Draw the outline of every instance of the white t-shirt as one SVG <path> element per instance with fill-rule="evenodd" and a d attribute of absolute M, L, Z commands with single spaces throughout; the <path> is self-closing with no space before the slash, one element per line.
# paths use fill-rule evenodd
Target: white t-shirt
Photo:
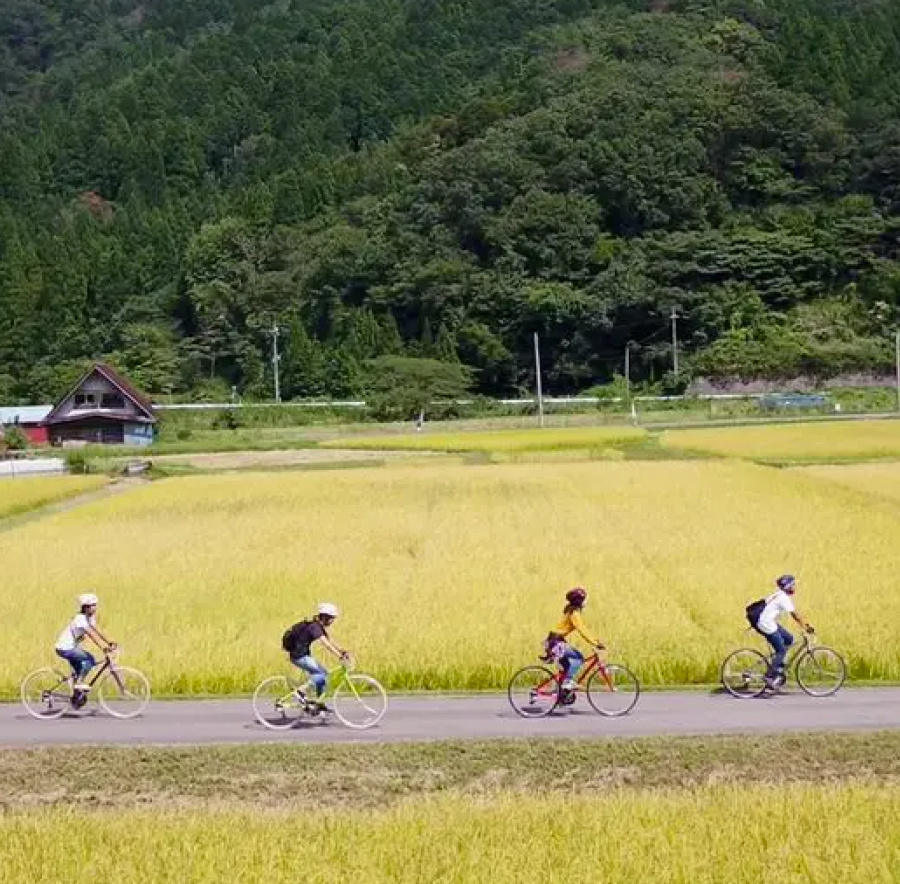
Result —
<path fill-rule="evenodd" d="M 66 651 L 73 650 L 82 642 L 89 627 L 91 628 L 95 627 L 96 621 L 96 616 L 89 617 L 84 614 L 77 614 L 63 631 L 57 640 L 56 645 L 56 649 Z"/>
<path fill-rule="evenodd" d="M 765 634 L 774 634 L 778 628 L 778 619 L 782 614 L 795 612 L 795 606 L 793 600 L 789 594 L 780 590 L 766 599 L 766 605 L 758 620 L 758 629 Z"/>

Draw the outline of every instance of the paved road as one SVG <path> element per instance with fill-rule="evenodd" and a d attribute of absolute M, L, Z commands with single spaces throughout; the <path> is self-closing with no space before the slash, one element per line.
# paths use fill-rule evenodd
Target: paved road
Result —
<path fill-rule="evenodd" d="M 660 735 L 743 734 L 820 730 L 864 730 L 900 728 L 900 689 L 847 689 L 831 699 L 814 699 L 795 693 L 768 699 L 736 700 L 719 694 L 665 692 L 644 694 L 635 710 L 626 719 L 603 719 L 584 707 L 540 720 L 523 720 L 513 713 L 503 696 L 460 698 L 396 698 L 378 728 L 363 732 L 349 731 L 336 722 L 303 724 L 288 732 L 272 732 L 255 723 L 249 700 L 158 702 L 151 704 L 142 718 L 131 721 L 112 720 L 98 711 L 45 722 L 31 719 L 19 705 L 0 705 L 0 746 L 19 746 L 77 744 L 168 745 L 269 742 L 387 742 L 539 736 L 593 737 L 630 737 Z"/>

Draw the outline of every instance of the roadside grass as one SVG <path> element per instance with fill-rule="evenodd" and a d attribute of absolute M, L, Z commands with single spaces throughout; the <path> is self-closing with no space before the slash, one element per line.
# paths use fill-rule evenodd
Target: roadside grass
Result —
<path fill-rule="evenodd" d="M 211 747 L 78 747 L 0 750 L 0 809 L 6 812 L 61 805 L 74 810 L 95 808 L 240 807 L 298 810 L 333 808 L 387 808 L 413 798 L 443 794 L 484 797 L 501 793 L 580 795 L 619 789 L 640 790 L 685 789 L 719 784 L 900 783 L 900 732 L 883 732 L 589 740 L 543 739 L 385 744 L 279 744 Z M 316 788 L 299 788 L 302 783 L 314 783 Z M 773 765 L 772 759 L 790 760 Z"/>
<path fill-rule="evenodd" d="M 106 477 L 98 476 L 65 476 L 35 477 L 0 478 L 0 520 L 24 514 L 50 504 L 80 495 L 104 486 L 108 481 Z"/>
<path fill-rule="evenodd" d="M 7 884 L 56 884 L 77 875 L 128 884 L 221 884 L 294 883 L 352 884 L 539 884 L 601 875 L 604 884 L 633 884 L 636 880 L 664 884 L 754 884 L 771 879 L 776 860 L 779 877 L 789 881 L 894 884 L 900 847 L 900 790 L 894 785 L 856 784 L 762 785 L 752 782 L 662 791 L 597 790 L 594 794 L 564 795 L 448 795 L 410 800 L 382 810 L 312 809 L 306 814 L 250 809 L 137 809 L 112 813 L 60 807 L 7 813 L 0 817 L 0 866 Z M 319 791 L 316 778 L 298 779 L 287 770 L 281 789 Z"/>
<path fill-rule="evenodd" d="M 900 420 L 817 422 L 754 426 L 709 428 L 665 431 L 661 437 L 661 445 L 666 448 L 722 457 L 736 457 L 774 465 L 830 463 L 844 463 L 868 460 L 900 458 Z"/>

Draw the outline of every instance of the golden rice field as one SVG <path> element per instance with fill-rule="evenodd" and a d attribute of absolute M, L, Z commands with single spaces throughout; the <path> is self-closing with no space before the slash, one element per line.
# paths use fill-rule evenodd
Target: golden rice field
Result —
<path fill-rule="evenodd" d="M 321 443 L 320 447 L 378 450 L 430 450 L 454 452 L 512 452 L 586 450 L 607 448 L 636 442 L 646 434 L 644 430 L 627 427 L 572 427 L 558 428 L 452 433 L 426 433 L 411 435 L 385 435 L 366 437 L 346 437 Z"/>
<path fill-rule="evenodd" d="M 24 672 L 51 659 L 54 639 L 73 611 L 75 594 L 90 588 L 102 595 L 101 624 L 124 645 L 124 660 L 147 670 L 157 693 L 249 692 L 263 675 L 285 668 L 279 640 L 284 629 L 323 599 L 336 600 L 344 611 L 333 635 L 392 688 L 503 688 L 513 670 L 533 660 L 560 611 L 563 591 L 578 583 L 591 589 L 586 619 L 646 684 L 714 682 L 723 654 L 746 639 L 743 606 L 768 590 L 777 575 L 787 570 L 800 575 L 799 604 L 827 642 L 844 651 L 856 678 L 900 679 L 900 606 L 896 570 L 900 515 L 896 507 L 815 477 L 738 462 L 681 461 L 395 468 L 322 473 L 209 475 L 167 479 L 0 534 L 0 557 L 7 582 L 17 592 L 0 594 L 0 621 L 17 625 L 6 633 L 0 665 L 0 695 L 13 696 Z"/>
<path fill-rule="evenodd" d="M 294 813 L 214 811 L 84 813 L 61 809 L 7 813 L 0 818 L 0 864 L 6 884 L 54 884 L 71 878 L 111 880 L 121 884 L 145 884 L 150 869 L 154 884 L 245 884 L 294 884 L 298 879 L 313 884 L 432 884 L 530 884 L 598 878 L 606 884 L 721 884 L 758 884 L 763 881 L 859 884 L 894 884 L 900 862 L 900 791 L 896 786 L 804 787 L 767 788 L 743 786 L 656 793 L 617 792 L 595 796 L 540 798 L 508 795 L 478 800 L 453 796 L 406 803 L 386 811 L 323 812 L 303 817 Z"/>
<path fill-rule="evenodd" d="M 900 463 L 892 462 L 832 466 L 814 466 L 797 468 L 798 472 L 832 481 L 867 494 L 900 501 Z"/>
<path fill-rule="evenodd" d="M 53 476 L 49 477 L 21 477 L 0 479 L 0 519 L 33 509 L 101 487 L 108 481 L 105 477 L 93 476 Z"/>
<path fill-rule="evenodd" d="M 900 420 L 871 420 L 864 421 L 823 422 L 677 430 L 666 431 L 661 437 L 661 444 L 667 448 L 725 457 L 736 457 L 764 461 L 834 462 L 852 460 L 888 458 L 900 458 Z"/>

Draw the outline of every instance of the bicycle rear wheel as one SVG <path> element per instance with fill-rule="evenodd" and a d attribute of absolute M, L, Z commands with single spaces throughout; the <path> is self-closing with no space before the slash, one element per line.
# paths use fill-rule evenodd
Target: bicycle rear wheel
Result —
<path fill-rule="evenodd" d="M 548 668 L 537 665 L 531 665 L 523 668 L 513 675 L 508 686 L 508 699 L 515 712 L 523 717 L 530 718 L 544 717 L 552 713 L 560 701 L 560 685 L 555 673 Z"/>
<path fill-rule="evenodd" d="M 273 730 L 287 730 L 294 726 L 306 712 L 306 704 L 297 696 L 295 684 L 285 676 L 278 675 L 264 679 L 255 690 L 252 701 L 255 716 L 261 725 Z"/>
<path fill-rule="evenodd" d="M 361 674 L 349 674 L 337 685 L 332 698 L 332 705 L 335 716 L 347 727 L 361 730 L 370 728 L 378 724 L 387 710 L 388 700 L 386 692 L 382 685 L 373 677 Z"/>
<path fill-rule="evenodd" d="M 121 719 L 129 719 L 137 717 L 144 711 L 150 700 L 151 689 L 148 680 L 140 671 L 127 667 L 115 666 L 102 679 L 98 687 L 98 702 L 105 712 L 114 717 Z"/>
<path fill-rule="evenodd" d="M 70 678 L 47 666 L 32 672 L 21 682 L 20 695 L 27 712 L 35 718 L 47 720 L 60 718 L 71 704 L 71 691 Z"/>
<path fill-rule="evenodd" d="M 843 686 L 847 674 L 845 662 L 837 652 L 827 646 L 817 646 L 802 653 L 796 661 L 794 673 L 798 684 L 808 695 L 816 697 L 826 697 L 834 694 Z"/>
<path fill-rule="evenodd" d="M 607 664 L 592 673 L 586 684 L 587 699 L 596 712 L 607 717 L 619 717 L 628 714 L 638 702 L 641 687 L 637 678 L 625 665 L 615 664 Z"/>
<path fill-rule="evenodd" d="M 726 691 L 733 696 L 741 699 L 754 698 L 762 695 L 766 689 L 766 683 L 765 679 L 768 669 L 768 662 L 762 653 L 754 649 L 744 648 L 735 651 L 726 658 L 722 665 L 721 672 L 721 682 Z"/>

